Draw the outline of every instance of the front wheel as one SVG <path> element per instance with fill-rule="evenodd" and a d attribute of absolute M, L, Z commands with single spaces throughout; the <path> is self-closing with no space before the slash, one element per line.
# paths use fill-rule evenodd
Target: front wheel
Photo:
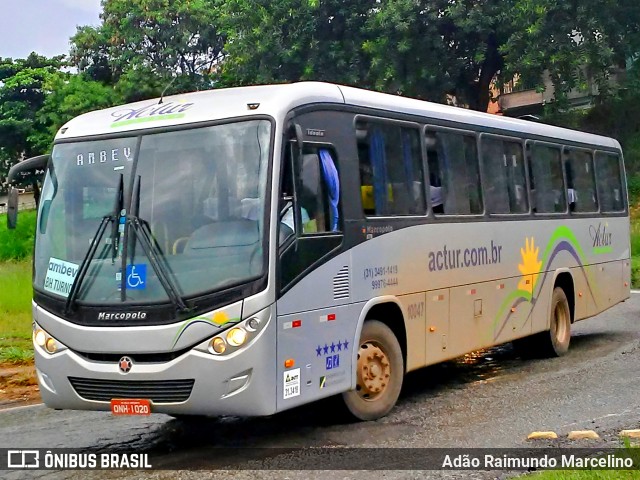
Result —
<path fill-rule="evenodd" d="M 343 400 L 349 412 L 358 419 L 368 421 L 383 417 L 393 408 L 399 396 L 402 385 L 404 373 L 404 363 L 401 347 L 396 337 L 389 327 L 377 320 L 369 320 L 364 323 L 359 344 L 356 369 L 357 382 L 356 389 L 342 394 Z"/>

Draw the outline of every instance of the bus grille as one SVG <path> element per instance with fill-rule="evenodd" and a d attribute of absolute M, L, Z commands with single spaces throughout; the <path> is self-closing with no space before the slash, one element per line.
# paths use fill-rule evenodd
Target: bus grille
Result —
<path fill-rule="evenodd" d="M 100 401 L 109 401 L 114 398 L 125 398 L 148 399 L 156 403 L 174 403 L 187 401 L 194 386 L 194 379 L 153 381 L 138 381 L 94 379 L 74 377 L 67 377 L 78 395 L 87 400 Z"/>
<path fill-rule="evenodd" d="M 349 279 L 349 270 L 348 266 L 343 266 L 339 271 L 333 278 L 333 292 L 334 300 L 345 299 L 349 298 L 350 294 Z"/>

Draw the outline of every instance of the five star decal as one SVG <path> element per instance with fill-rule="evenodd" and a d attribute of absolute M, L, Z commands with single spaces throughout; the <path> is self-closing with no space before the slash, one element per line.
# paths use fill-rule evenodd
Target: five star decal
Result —
<path fill-rule="evenodd" d="M 315 350 L 317 358 L 323 355 L 327 355 L 331 353 L 339 352 L 348 350 L 348 347 L 350 343 L 348 340 L 343 340 L 345 341 L 338 340 L 338 342 L 331 342 L 331 344 L 318 345 Z"/>

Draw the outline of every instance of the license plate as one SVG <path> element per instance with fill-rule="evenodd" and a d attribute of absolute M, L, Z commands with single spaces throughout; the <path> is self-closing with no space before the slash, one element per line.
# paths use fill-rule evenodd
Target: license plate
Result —
<path fill-rule="evenodd" d="M 150 400 L 146 399 L 111 399 L 111 412 L 115 415 L 150 415 L 151 411 L 151 407 Z"/>

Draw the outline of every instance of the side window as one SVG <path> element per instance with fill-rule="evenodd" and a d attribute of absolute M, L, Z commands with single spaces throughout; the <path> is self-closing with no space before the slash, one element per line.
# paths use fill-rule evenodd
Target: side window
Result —
<path fill-rule="evenodd" d="M 358 143 L 362 203 L 365 214 L 370 216 L 393 215 L 421 215 L 425 213 L 422 160 L 418 130 L 391 124 L 371 122 L 360 122 L 356 128 Z"/>
<path fill-rule="evenodd" d="M 531 182 L 532 206 L 535 212 L 540 213 L 560 213 L 566 211 L 566 205 L 564 183 L 561 163 L 560 150 L 559 148 L 544 145 L 534 145 L 532 153 L 529 157 L 530 176 Z"/>
<path fill-rule="evenodd" d="M 426 136 L 427 155 L 429 172 L 430 192 L 433 211 L 438 214 L 462 215 L 467 214 L 481 214 L 483 210 L 476 140 L 474 135 L 436 131 L 427 131 Z"/>
<path fill-rule="evenodd" d="M 295 230 L 294 213 L 293 205 L 294 193 L 292 163 L 292 157 L 295 146 L 290 142 L 286 150 L 282 166 L 283 171 L 280 189 L 279 212 L 279 244 L 282 245 L 287 238 L 294 234 Z"/>
<path fill-rule="evenodd" d="M 282 243 L 295 232 L 295 216 L 299 215 L 301 230 L 300 234 L 310 234 L 336 231 L 340 230 L 339 206 L 340 198 L 340 184 L 333 151 L 327 148 L 305 149 L 304 154 L 299 158 L 294 146 L 290 146 L 285 156 L 280 197 L 280 227 L 279 242 Z M 296 158 L 295 175 L 292 174 L 291 158 L 292 154 Z M 294 180 L 296 184 L 295 191 L 296 195 L 294 202 Z"/>
<path fill-rule="evenodd" d="M 485 176 L 485 200 L 488 212 L 495 214 L 524 213 L 528 212 L 528 205 L 526 193 L 526 183 L 522 148 L 521 143 L 483 136 L 481 144 L 482 152 L 482 158 Z"/>
<path fill-rule="evenodd" d="M 298 201 L 303 233 L 314 233 L 339 231 L 339 204 L 340 186 L 338 173 L 334 159 L 335 155 L 328 148 L 319 148 L 303 155 L 299 167 L 299 184 Z"/>
<path fill-rule="evenodd" d="M 623 193 L 619 156 L 602 152 L 597 152 L 595 157 L 598 197 L 600 201 L 601 211 L 606 212 L 615 212 L 624 210 Z"/>
<path fill-rule="evenodd" d="M 598 210 L 592 154 L 586 150 L 566 149 L 566 153 L 564 163 L 565 175 L 567 182 L 567 199 L 570 207 L 570 211 L 583 213 L 588 212 L 597 212 Z"/>

